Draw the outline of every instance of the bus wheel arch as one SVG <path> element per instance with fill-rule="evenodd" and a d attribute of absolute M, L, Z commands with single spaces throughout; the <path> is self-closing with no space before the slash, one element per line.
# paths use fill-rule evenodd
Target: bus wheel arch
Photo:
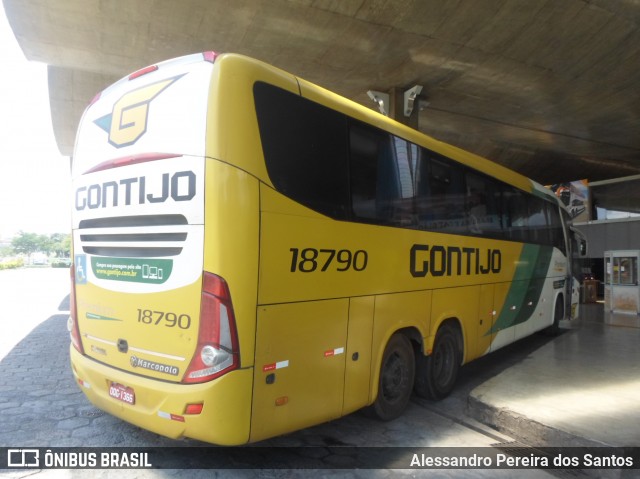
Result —
<path fill-rule="evenodd" d="M 560 332 L 560 328 L 559 324 L 560 320 L 564 319 L 565 315 L 565 308 L 564 297 L 562 293 L 559 293 L 556 297 L 554 305 L 553 314 L 553 323 L 542 331 L 549 336 L 557 336 Z"/>
<path fill-rule="evenodd" d="M 442 322 L 437 330 L 431 354 L 427 355 L 417 355 L 416 360 L 416 375 L 414 383 L 414 389 L 419 396 L 429 399 L 438 400 L 445 398 L 451 393 L 455 385 L 464 354 L 463 335 L 458 320 L 453 317 Z"/>
<path fill-rule="evenodd" d="M 368 415 L 387 421 L 394 419 L 401 415 L 407 406 L 414 388 L 414 383 L 416 363 L 416 350 L 420 349 L 419 343 L 420 334 L 410 328 L 409 329 L 396 331 L 389 339 L 385 347 L 380 364 L 377 395 L 372 405 L 368 407 L 366 411 Z"/>

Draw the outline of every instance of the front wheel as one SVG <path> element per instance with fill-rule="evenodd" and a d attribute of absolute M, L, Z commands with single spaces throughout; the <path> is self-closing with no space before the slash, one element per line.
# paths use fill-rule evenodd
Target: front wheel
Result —
<path fill-rule="evenodd" d="M 385 349 L 382 360 L 377 398 L 371 407 L 369 412 L 380 419 L 387 421 L 394 419 L 401 415 L 409 402 L 413 388 L 415 371 L 415 359 L 412 345 L 408 338 L 400 333 L 396 333 L 390 339 Z"/>
<path fill-rule="evenodd" d="M 449 395 L 455 386 L 460 364 L 459 335 L 458 330 L 449 324 L 445 324 L 438 329 L 431 355 L 425 356 L 420 355 L 416 363 L 417 367 L 415 385 L 416 392 L 419 396 L 434 400 L 442 399 Z"/>

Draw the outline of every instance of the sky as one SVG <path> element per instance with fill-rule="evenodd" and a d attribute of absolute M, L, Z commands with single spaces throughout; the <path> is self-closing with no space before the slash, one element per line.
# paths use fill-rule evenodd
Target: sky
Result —
<path fill-rule="evenodd" d="M 9 239 L 19 231 L 43 234 L 60 233 L 69 233 L 71 228 L 70 212 L 71 204 L 70 159 L 59 153 L 53 134 L 48 96 L 47 69 L 45 64 L 26 60 L 7 21 L 3 4 L 0 0 L 0 61 L 2 65 L 0 77 L 0 240 Z"/>

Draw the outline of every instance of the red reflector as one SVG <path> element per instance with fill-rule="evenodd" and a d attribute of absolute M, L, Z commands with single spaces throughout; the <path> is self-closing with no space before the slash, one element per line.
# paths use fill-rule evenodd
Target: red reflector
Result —
<path fill-rule="evenodd" d="M 183 416 L 172 414 L 170 414 L 170 418 L 171 420 L 181 422 L 185 422 L 185 420 Z"/>
<path fill-rule="evenodd" d="M 216 52 L 211 51 L 207 51 L 202 53 L 204 60 L 213 64 L 218 55 Z"/>
<path fill-rule="evenodd" d="M 196 415 L 201 414 L 201 413 L 203 409 L 203 404 L 188 404 L 186 407 L 185 411 L 185 415 Z"/>
<path fill-rule="evenodd" d="M 135 79 L 144 75 L 158 70 L 158 66 L 156 65 L 152 65 L 147 67 L 146 67 L 135 72 L 129 75 L 128 79 L 131 80 Z"/>

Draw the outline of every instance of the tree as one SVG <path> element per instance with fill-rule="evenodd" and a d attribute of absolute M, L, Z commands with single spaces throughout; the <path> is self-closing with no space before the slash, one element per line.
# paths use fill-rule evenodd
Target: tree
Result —
<path fill-rule="evenodd" d="M 71 249 L 71 237 L 69 234 L 55 233 L 50 236 L 51 244 L 51 251 L 58 257 L 69 257 Z"/>
<path fill-rule="evenodd" d="M 36 252 L 41 252 L 48 255 L 54 252 L 57 257 L 69 257 L 71 248 L 71 238 L 69 234 L 55 233 L 48 236 L 43 234 L 27 233 L 20 231 L 11 243 L 12 248 L 15 253 L 29 255 Z"/>
<path fill-rule="evenodd" d="M 15 252 L 30 255 L 35 252 L 39 251 L 41 246 L 40 235 L 33 233 L 27 233 L 20 231 L 17 235 L 12 241 L 11 244 Z"/>

